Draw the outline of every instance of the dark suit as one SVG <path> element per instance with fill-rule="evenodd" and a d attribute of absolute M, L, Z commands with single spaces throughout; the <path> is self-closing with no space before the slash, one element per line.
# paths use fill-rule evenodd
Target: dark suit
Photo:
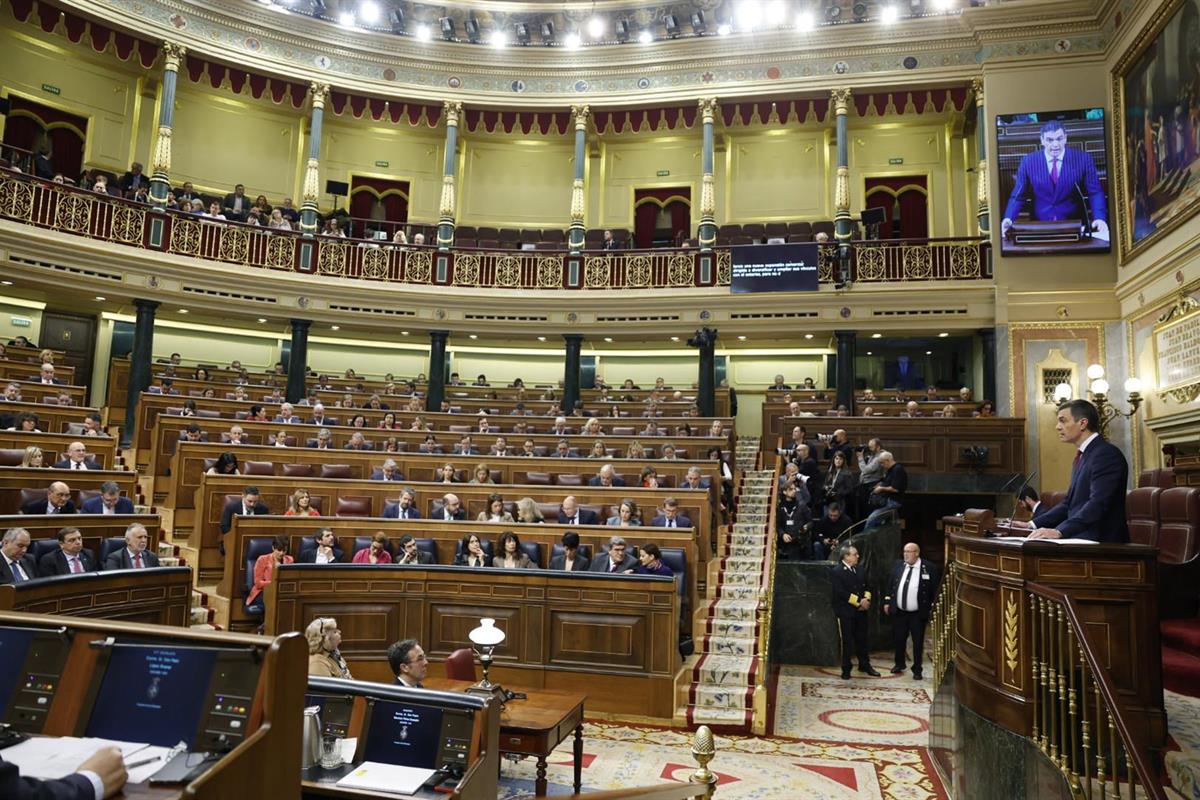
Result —
<path fill-rule="evenodd" d="M 571 571 L 578 572 L 589 571 L 591 564 L 591 560 L 578 551 L 572 563 Z M 566 556 L 564 554 L 552 558 L 548 569 L 553 570 L 565 571 Z"/>
<path fill-rule="evenodd" d="M 120 549 L 110 554 L 103 565 L 103 570 L 133 569 L 134 565 L 127 546 Z M 160 566 L 158 557 L 147 550 L 142 552 L 141 557 L 143 568 L 156 567 Z"/>
<path fill-rule="evenodd" d="M 225 535 L 231 530 L 233 518 L 235 514 L 240 515 L 244 513 L 242 499 L 237 499 L 227 503 L 223 510 L 220 523 L 220 532 Z M 252 515 L 265 515 L 270 513 L 269 508 L 260 501 L 251 509 Z"/>
<path fill-rule="evenodd" d="M 860 564 L 853 568 L 847 567 L 843 561 L 832 567 L 832 604 L 839 623 L 842 646 L 842 675 L 848 675 L 852 665 L 852 656 L 857 656 L 859 669 L 864 671 L 870 668 L 867 634 L 868 619 L 866 613 L 857 608 L 859 600 L 871 597 L 865 585 L 865 566 Z"/>
<path fill-rule="evenodd" d="M 1059 504 L 1034 516 L 1033 523 L 1035 527 L 1057 529 L 1064 538 L 1077 538 L 1110 543 L 1129 543 L 1125 507 L 1128 465 L 1121 450 L 1098 436 L 1087 445 L 1078 464 L 1074 469 L 1066 498 Z"/>
<path fill-rule="evenodd" d="M 410 506 L 401 513 L 401 507 L 397 504 L 386 507 L 382 518 L 388 518 L 397 519 L 401 518 L 406 519 L 421 519 L 421 512 L 414 506 Z"/>
<path fill-rule="evenodd" d="M 21 506 L 20 513 L 24 515 L 47 515 L 48 501 L 43 497 L 25 504 Z M 77 511 L 73 501 L 69 500 L 54 513 L 61 514 L 75 514 Z"/>
<path fill-rule="evenodd" d="M 901 670 L 905 668 L 907 639 L 911 636 L 913 643 L 913 676 L 920 677 L 922 670 L 922 660 L 925 631 L 932 607 L 936 599 L 939 581 L 938 568 L 925 559 L 920 559 L 918 564 L 910 571 L 907 564 L 902 560 L 896 562 L 892 569 L 884 602 L 888 606 L 889 616 L 892 622 L 895 653 L 894 667 Z M 917 582 L 916 597 L 916 608 L 900 609 L 900 603 L 908 601 L 900 599 L 911 592 L 911 586 L 905 586 L 905 579 Z"/>
<path fill-rule="evenodd" d="M 59 461 L 54 464 L 54 469 L 72 469 L 74 468 L 70 459 L 66 458 Z M 101 468 L 96 462 L 89 458 L 83 462 L 84 468 L 88 470 L 99 470 Z"/>
<path fill-rule="evenodd" d="M 1026 196 L 1032 194 L 1031 220 L 1047 221 L 1083 219 L 1085 211 L 1081 202 L 1081 193 L 1088 199 L 1092 220 L 1107 220 L 1106 202 L 1094 163 L 1090 155 L 1080 150 L 1068 147 L 1064 150 L 1057 181 L 1052 180 L 1044 149 L 1039 148 L 1023 157 L 1017 171 L 1014 186 L 1005 210 L 1004 218 L 1016 221 L 1024 206 Z"/>
<path fill-rule="evenodd" d="M 285 418 L 281 415 L 277 415 L 274 419 L 273 422 L 285 424 L 302 424 L 303 420 L 298 416 L 294 415 Z"/>
<path fill-rule="evenodd" d="M 310 538 L 308 541 L 311 546 L 306 549 L 302 549 L 300 554 L 296 561 L 298 563 L 303 563 L 316 564 L 317 547 Z M 332 546 L 336 562 L 342 562 L 343 558 L 343 552 L 341 548 L 336 545 Z"/>
<path fill-rule="evenodd" d="M 577 507 L 576 515 L 577 519 L 573 521 L 565 515 L 561 509 L 558 514 L 558 520 L 559 524 L 587 525 L 594 525 L 601 524 L 598 517 L 597 513 L 593 510 L 581 507 Z"/>
<path fill-rule="evenodd" d="M 616 487 L 623 487 L 627 485 L 624 479 L 618 476 L 614 476 L 612 480 L 611 486 Z M 596 475 L 589 479 L 589 486 L 597 487 L 602 485 L 600 476 Z"/>
<path fill-rule="evenodd" d="M 608 553 L 598 554 L 596 559 L 592 560 L 588 572 L 594 572 L 605 573 L 614 572 L 618 574 L 623 573 L 627 570 L 631 570 L 637 567 L 640 562 L 630 554 L 626 553 L 625 558 L 615 570 L 610 570 L 611 562 L 611 558 Z"/>
<path fill-rule="evenodd" d="M 692 521 L 687 517 L 682 514 L 676 514 L 674 521 L 674 527 L 681 528 L 688 528 L 692 527 Z M 653 527 L 670 527 L 665 515 L 661 514 L 653 518 L 651 525 Z"/>
<path fill-rule="evenodd" d="M 60 548 L 43 556 L 38 565 L 38 576 L 45 577 L 73 574 L 66 556 Z M 97 570 L 92 553 L 86 548 L 80 552 L 78 557 L 84 572 L 93 572 Z"/>
<path fill-rule="evenodd" d="M 417 550 L 416 555 L 417 561 L 416 563 L 421 565 L 434 563 L 432 554 L 421 550 Z M 403 555 L 398 555 L 392 562 L 398 564 L 403 563 L 412 563 L 410 562 L 403 562 Z"/>
<path fill-rule="evenodd" d="M 431 520 L 452 521 L 462 521 L 466 519 L 466 511 L 461 507 L 448 518 L 446 516 L 446 509 L 443 507 L 431 516 Z"/>
<path fill-rule="evenodd" d="M 30 580 L 37 578 L 39 575 L 32 554 L 26 553 L 22 558 L 17 561 L 21 566 L 26 578 Z M 13 572 L 9 565 L 6 557 L 0 554 L 0 584 L 10 584 L 15 583 Z"/>
<path fill-rule="evenodd" d="M 80 513 L 87 514 L 104 514 L 102 497 L 98 496 L 90 499 L 84 502 L 80 509 Z M 119 497 L 113 512 L 115 514 L 131 514 L 135 513 L 134 505 L 130 499 L 126 497 Z"/>
<path fill-rule="evenodd" d="M 224 198 L 222 202 L 222 210 L 229 219 L 242 220 L 249 213 L 250 209 L 253 205 L 252 199 L 244 195 L 241 198 L 241 212 L 239 213 L 234 211 L 234 205 L 237 199 L 236 193 L 229 193 Z"/>
<path fill-rule="evenodd" d="M 404 476 L 398 470 L 390 479 L 385 477 L 385 476 L 382 472 L 376 473 L 372 473 L 368 480 L 397 482 L 405 480 Z"/>
<path fill-rule="evenodd" d="M 35 778 L 20 777 L 18 766 L 0 759 L 0 796 L 8 800 L 92 800 L 95 796 L 93 785 L 87 777 L 77 774 L 71 774 L 62 779 L 45 781 Z"/>

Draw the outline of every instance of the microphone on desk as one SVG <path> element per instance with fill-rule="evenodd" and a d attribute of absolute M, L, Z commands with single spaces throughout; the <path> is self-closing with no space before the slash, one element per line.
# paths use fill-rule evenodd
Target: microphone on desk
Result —
<path fill-rule="evenodd" d="M 1092 224 L 1091 214 L 1087 198 L 1077 180 L 1073 185 L 1077 196 L 1080 200 L 1083 211 L 1084 221 L 1082 238 L 1087 239 L 1092 239 Z"/>

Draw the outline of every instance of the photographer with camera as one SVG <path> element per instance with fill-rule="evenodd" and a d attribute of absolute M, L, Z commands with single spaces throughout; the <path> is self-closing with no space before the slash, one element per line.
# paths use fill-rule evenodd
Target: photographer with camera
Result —
<path fill-rule="evenodd" d="M 798 495 L 798 489 L 795 483 L 788 483 L 783 487 L 780 500 L 776 511 L 776 520 L 778 541 L 777 548 L 778 557 L 783 560 L 811 560 L 813 556 L 810 532 L 811 511 Z"/>
<path fill-rule="evenodd" d="M 885 469 L 878 459 L 878 454 L 883 451 L 881 441 L 873 436 L 866 444 L 857 448 L 858 467 L 859 471 L 858 512 L 857 517 L 862 518 L 870 507 L 869 500 L 875 487 L 883 477 Z"/>
<path fill-rule="evenodd" d="M 848 436 L 845 430 L 839 428 L 834 431 L 832 436 L 822 435 L 817 436 L 819 440 L 824 446 L 824 452 L 822 460 L 832 462 L 835 453 L 842 452 L 848 465 L 853 462 L 854 449 L 848 440 Z"/>
<path fill-rule="evenodd" d="M 869 499 L 869 504 L 872 509 L 864 528 L 869 529 L 882 525 L 888 513 L 901 507 L 901 500 L 907 488 L 907 474 L 902 465 L 898 464 L 891 453 L 887 451 L 880 451 L 876 457 L 885 470 L 883 477 L 873 489 Z"/>

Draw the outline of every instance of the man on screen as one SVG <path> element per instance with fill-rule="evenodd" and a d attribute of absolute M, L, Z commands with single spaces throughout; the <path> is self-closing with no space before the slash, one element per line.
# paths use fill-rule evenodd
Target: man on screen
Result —
<path fill-rule="evenodd" d="M 1019 216 L 1028 197 L 1032 198 L 1030 218 L 1038 221 L 1090 220 L 1091 232 L 1095 238 L 1108 241 L 1110 237 L 1107 222 L 1107 205 L 1095 165 L 1090 155 L 1079 149 L 1067 147 L 1067 133 L 1060 121 L 1050 120 L 1041 127 L 1040 137 L 1042 148 L 1025 155 L 1018 168 L 1014 187 L 1007 204 L 1001 226 L 1002 235 L 1007 237 L 1015 219 Z M 1085 200 L 1091 211 L 1084 207 Z"/>

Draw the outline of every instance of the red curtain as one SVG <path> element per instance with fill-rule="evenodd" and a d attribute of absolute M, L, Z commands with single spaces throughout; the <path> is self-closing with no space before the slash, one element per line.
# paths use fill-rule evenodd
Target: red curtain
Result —
<path fill-rule="evenodd" d="M 656 238 L 664 238 L 665 231 L 662 225 L 669 225 L 672 242 L 677 243 L 689 237 L 691 228 L 690 187 L 669 187 L 652 189 L 635 189 L 635 242 L 638 248 L 651 248 Z M 665 211 L 665 216 L 659 213 Z"/>
<path fill-rule="evenodd" d="M 925 176 L 900 176 L 884 178 L 866 178 L 866 208 L 883 208 L 886 221 L 880 226 L 879 239 L 917 239 L 929 237 L 927 181 Z"/>
<path fill-rule="evenodd" d="M 354 176 L 351 183 L 350 204 L 350 213 L 353 218 L 382 220 L 397 223 L 407 222 L 409 185 L 408 181 L 397 181 L 385 179 Z"/>
<path fill-rule="evenodd" d="M 51 151 L 51 160 L 56 171 L 73 180 L 79 177 L 82 169 L 84 147 L 88 120 L 17 96 L 11 96 L 11 111 L 6 120 L 3 144 L 33 152 L 44 143 L 48 143 Z"/>

